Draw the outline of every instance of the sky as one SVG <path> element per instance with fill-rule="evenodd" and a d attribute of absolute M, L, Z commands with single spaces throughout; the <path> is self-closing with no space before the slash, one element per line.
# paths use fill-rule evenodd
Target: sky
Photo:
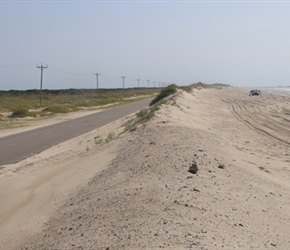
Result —
<path fill-rule="evenodd" d="M 98 77 L 99 88 L 122 88 L 124 79 L 125 88 L 138 87 L 138 81 L 140 87 L 155 87 L 167 84 L 187 85 L 198 82 L 210 83 L 222 83 L 243 87 L 290 86 L 290 1 L 137 1 L 53 1 L 49 0 L 43 1 L 6 1 L 0 0 L 0 90 L 16 89 L 23 90 L 40 88 L 41 65 L 48 67 L 43 69 L 43 89 L 96 88 L 96 73 L 101 73 Z"/>

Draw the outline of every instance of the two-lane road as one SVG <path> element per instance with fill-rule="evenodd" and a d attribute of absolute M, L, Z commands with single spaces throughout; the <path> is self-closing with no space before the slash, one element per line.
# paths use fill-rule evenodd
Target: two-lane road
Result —
<path fill-rule="evenodd" d="M 79 118 L 36 129 L 30 131 L 19 133 L 1 138 L 0 139 L 0 166 L 19 162 L 34 154 L 40 153 L 42 151 L 60 143 L 80 135 L 91 131 L 140 110 L 148 106 L 151 100 L 152 99 L 147 99 L 116 108 L 103 111 Z"/>

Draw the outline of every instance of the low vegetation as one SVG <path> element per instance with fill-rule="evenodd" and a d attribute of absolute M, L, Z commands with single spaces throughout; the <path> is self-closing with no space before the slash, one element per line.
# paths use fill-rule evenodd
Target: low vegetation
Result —
<path fill-rule="evenodd" d="M 145 97 L 153 97 L 161 90 L 156 88 L 138 88 L 134 89 L 102 89 L 98 90 L 88 89 L 78 89 L 56 90 L 43 90 L 42 95 L 42 105 L 40 105 L 40 90 L 28 90 L 22 91 L 18 90 L 0 91 L 0 112 L 13 112 L 20 107 L 29 110 L 40 110 L 38 111 L 33 111 L 38 114 L 44 109 L 48 109 L 50 113 L 61 113 L 74 111 L 85 108 L 95 108 L 101 106 L 113 104 L 117 104 L 119 105 L 129 103 Z"/>
<path fill-rule="evenodd" d="M 165 100 L 161 100 L 149 108 L 143 109 L 135 114 L 136 115 L 129 120 L 129 121 L 124 124 L 125 130 L 126 131 L 132 131 L 136 130 L 138 125 L 141 124 L 142 124 L 154 117 L 156 111 L 160 109 L 160 107 L 162 104 L 166 104 L 168 102 Z"/>
<path fill-rule="evenodd" d="M 114 139 L 115 137 L 115 136 L 114 132 L 111 132 L 107 135 L 107 139 L 106 137 L 105 142 L 107 142 L 107 143 Z"/>
<path fill-rule="evenodd" d="M 94 110 L 111 108 L 123 105 L 147 98 L 152 98 L 161 90 L 157 88 L 136 88 L 134 89 L 101 89 L 97 90 L 89 89 L 78 89 L 56 90 L 43 90 L 42 95 L 42 105 L 40 105 L 40 90 L 28 90 L 22 91 L 18 90 L 0 91 L 0 129 L 15 128 L 21 126 L 25 126 L 25 121 L 23 118 L 27 117 L 40 118 L 40 119 L 52 116 L 56 114 L 63 114 L 80 110 Z"/>
<path fill-rule="evenodd" d="M 50 106 L 45 108 L 41 111 L 41 115 L 47 115 L 61 113 L 66 114 L 64 113 L 69 113 L 71 111 L 75 111 L 76 109 L 71 108 L 69 109 L 68 107 L 64 106 Z"/>
<path fill-rule="evenodd" d="M 94 137 L 95 144 L 98 145 L 103 143 L 104 142 L 103 138 L 102 138 L 98 135 Z"/>
<path fill-rule="evenodd" d="M 154 105 L 155 104 L 161 100 L 175 93 L 176 91 L 177 93 L 177 86 L 174 84 L 172 84 L 167 87 L 161 90 L 161 92 L 150 102 L 150 106 Z"/>
<path fill-rule="evenodd" d="M 22 118 L 28 116 L 29 116 L 29 112 L 27 108 L 21 107 L 16 109 L 15 109 L 10 116 L 12 118 Z"/>
<path fill-rule="evenodd" d="M 98 135 L 94 137 L 95 145 L 100 145 L 104 143 L 104 142 L 108 143 L 114 139 L 116 137 L 114 132 L 110 132 L 104 140 L 101 136 Z"/>

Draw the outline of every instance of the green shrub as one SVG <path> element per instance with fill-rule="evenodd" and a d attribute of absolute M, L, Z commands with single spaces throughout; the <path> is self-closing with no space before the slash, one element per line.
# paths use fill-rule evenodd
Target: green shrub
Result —
<path fill-rule="evenodd" d="M 150 111 L 152 110 L 149 109 L 143 109 L 136 114 L 136 115 L 139 121 L 144 121 L 150 119 L 152 116 L 153 118 L 154 113 Z"/>
<path fill-rule="evenodd" d="M 23 118 L 29 115 L 29 113 L 28 109 L 23 107 L 21 107 L 17 108 L 16 110 L 14 110 L 10 116 L 12 118 Z"/>
<path fill-rule="evenodd" d="M 159 104 L 154 105 L 149 108 L 145 109 L 142 110 L 137 113 L 136 114 L 137 120 L 138 118 L 138 123 L 141 123 L 146 121 L 150 119 L 155 115 L 155 111 L 159 110 L 161 104 L 165 104 L 166 102 L 167 101 L 162 101 L 158 103 Z"/>
<path fill-rule="evenodd" d="M 108 134 L 106 140 L 105 138 L 105 142 L 107 142 L 107 143 L 114 139 L 115 135 L 112 131 L 111 133 Z"/>
<path fill-rule="evenodd" d="M 166 100 L 161 100 L 156 104 L 152 106 L 149 108 L 144 109 L 136 113 L 134 118 L 131 119 L 124 124 L 125 130 L 126 131 L 135 131 L 137 128 L 138 124 L 140 124 L 144 123 L 150 119 L 155 116 L 155 112 L 161 108 L 159 107 L 163 104 L 165 104 L 169 102 Z"/>
<path fill-rule="evenodd" d="M 41 112 L 44 113 L 50 113 L 54 114 L 59 113 L 68 113 L 69 111 L 69 109 L 63 106 L 51 106 L 46 108 Z"/>
<path fill-rule="evenodd" d="M 154 98 L 150 103 L 149 106 L 151 106 L 155 104 L 164 98 L 170 96 L 170 95 L 175 93 L 177 90 L 177 86 L 174 84 L 172 84 L 163 89 L 162 90 L 159 95 Z"/>
<path fill-rule="evenodd" d="M 133 123 L 127 123 L 127 125 L 125 125 L 125 131 L 131 131 L 129 132 L 134 131 L 137 129 L 137 124 L 136 124 L 132 122 Z"/>
<path fill-rule="evenodd" d="M 102 138 L 98 135 L 94 137 L 95 143 L 96 145 L 104 143 L 103 142 L 103 138 Z"/>

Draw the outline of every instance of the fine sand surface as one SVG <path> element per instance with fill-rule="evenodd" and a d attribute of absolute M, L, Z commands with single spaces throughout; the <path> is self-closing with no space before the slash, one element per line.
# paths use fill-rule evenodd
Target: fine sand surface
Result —
<path fill-rule="evenodd" d="M 216 90 L 194 90 L 193 94 L 178 92 L 172 105 L 163 106 L 154 118 L 134 131 L 123 133 L 125 118 L 102 128 L 56 146 L 17 164 L 10 165 L 0 170 L 0 249 L 168 249 L 290 249 L 289 227 L 290 228 L 290 98 L 286 96 L 264 93 L 260 96 L 248 96 L 248 90 L 231 88 Z M 96 145 L 94 137 L 108 138 L 108 134 L 114 132 L 116 139 Z M 195 175 L 187 171 L 194 161 L 198 167 L 198 171 Z"/>

